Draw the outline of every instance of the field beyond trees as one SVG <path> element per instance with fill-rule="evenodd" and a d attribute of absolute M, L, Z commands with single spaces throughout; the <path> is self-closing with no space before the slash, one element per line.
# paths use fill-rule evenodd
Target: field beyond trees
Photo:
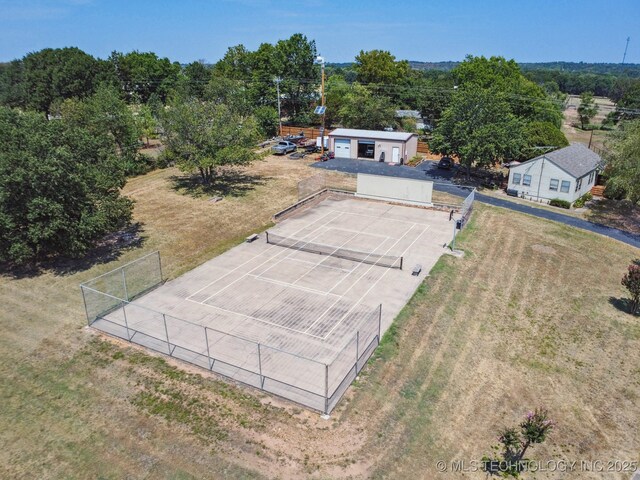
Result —
<path fill-rule="evenodd" d="M 437 473 L 436 461 L 476 461 L 489 452 L 499 428 L 513 425 L 529 410 L 544 405 L 558 424 L 545 444 L 531 449 L 529 457 L 539 459 L 639 461 L 640 444 L 640 321 L 620 309 L 625 292 L 619 281 L 631 260 L 639 256 L 638 250 L 606 238 L 514 212 L 478 205 L 470 225 L 457 242 L 466 252 L 465 258 L 444 257 L 435 267 L 330 420 L 255 391 L 230 384 L 189 367 L 103 337 L 86 327 L 78 283 L 159 248 L 167 277 L 178 276 L 270 224 L 271 214 L 296 200 L 296 182 L 315 173 L 302 162 L 271 156 L 235 175 L 234 189 L 216 204 L 207 196 L 189 195 L 177 169 L 158 170 L 129 180 L 123 192 L 135 201 L 134 221 L 139 223 L 142 246 L 123 251 L 119 258 L 84 269 L 51 270 L 37 276 L 0 276 L 1 303 L 0 374 L 3 379 L 0 419 L 0 477 L 5 478 L 347 478 L 460 478 L 460 473 Z M 577 471 L 563 474 L 562 478 L 603 478 L 599 473 Z M 468 478 L 484 478 L 484 473 L 470 473 Z M 630 478 L 621 472 L 607 478 Z M 552 473 L 535 478 L 561 478 Z"/>

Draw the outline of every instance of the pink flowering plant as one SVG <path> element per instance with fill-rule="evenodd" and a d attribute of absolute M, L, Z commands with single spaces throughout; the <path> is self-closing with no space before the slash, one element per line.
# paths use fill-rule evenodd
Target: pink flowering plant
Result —
<path fill-rule="evenodd" d="M 631 297 L 629 304 L 630 313 L 633 315 L 640 309 L 640 258 L 632 263 L 634 264 L 629 265 L 627 273 L 623 277 L 621 282 L 623 286 L 625 286 L 630 293 Z"/>
<path fill-rule="evenodd" d="M 554 422 L 548 418 L 548 411 L 543 408 L 538 408 L 533 411 L 528 412 L 518 427 L 506 428 L 500 431 L 498 437 L 499 445 L 493 446 L 494 456 L 484 456 L 482 460 L 485 471 L 490 474 L 508 478 L 519 478 L 522 472 L 526 471 L 529 461 L 525 456 L 526 452 L 533 445 L 543 443 L 554 426 Z"/>

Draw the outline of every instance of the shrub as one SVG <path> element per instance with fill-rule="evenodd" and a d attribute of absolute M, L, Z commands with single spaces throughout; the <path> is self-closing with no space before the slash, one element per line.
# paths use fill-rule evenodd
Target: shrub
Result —
<path fill-rule="evenodd" d="M 586 202 L 590 201 L 593 198 L 591 193 L 587 192 L 579 198 L 573 203 L 576 208 L 580 208 L 584 206 Z"/>
<path fill-rule="evenodd" d="M 621 283 L 627 288 L 631 295 L 629 306 L 630 312 L 631 314 L 635 314 L 638 310 L 640 306 L 640 260 L 636 260 L 633 264 L 629 265 L 628 271 L 624 276 Z"/>
<path fill-rule="evenodd" d="M 565 200 L 564 200 L 556 198 L 551 200 L 550 199 L 549 205 L 562 208 L 569 209 L 570 209 L 571 204 L 572 203 Z"/>

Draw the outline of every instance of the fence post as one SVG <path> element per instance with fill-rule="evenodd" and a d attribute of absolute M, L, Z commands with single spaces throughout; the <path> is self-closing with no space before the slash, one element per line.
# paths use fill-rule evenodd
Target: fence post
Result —
<path fill-rule="evenodd" d="M 264 389 L 264 377 L 262 374 L 261 355 L 261 347 L 260 343 L 257 344 L 258 348 L 258 352 L 259 368 L 259 372 L 261 384 L 261 388 Z"/>
<path fill-rule="evenodd" d="M 121 270 L 122 274 L 122 278 L 125 296 L 125 300 L 129 302 L 129 298 L 127 289 L 125 271 L 123 267 Z"/>
<path fill-rule="evenodd" d="M 380 304 L 379 307 L 378 324 L 379 322 L 378 337 L 378 343 L 380 343 L 381 339 L 381 324 L 382 308 L 382 304 Z"/>
<path fill-rule="evenodd" d="M 356 333 L 356 354 L 355 369 L 356 375 L 358 374 L 358 370 L 359 350 L 359 329 Z"/>
<path fill-rule="evenodd" d="M 85 312 L 87 319 L 88 326 L 91 326 L 92 321 L 91 323 L 90 317 L 88 312 L 87 301 L 86 303 L 85 292 L 83 287 L 82 285 L 80 286 L 83 299 L 83 301 Z"/>
<path fill-rule="evenodd" d="M 160 283 L 164 282 L 163 281 L 163 274 L 162 269 L 160 252 L 159 251 L 157 252 L 158 256 L 158 260 L 160 276 Z"/>
<path fill-rule="evenodd" d="M 172 356 L 172 352 L 171 350 L 169 338 L 167 325 L 166 321 L 166 317 L 164 313 L 162 314 L 167 340 L 168 352 L 169 356 Z"/>
<path fill-rule="evenodd" d="M 204 328 L 205 338 L 207 350 L 208 362 L 208 366 L 211 371 L 213 365 L 211 361 L 210 349 L 209 344 L 207 331 L 207 327 L 205 326 Z"/>
<path fill-rule="evenodd" d="M 123 316 L 126 330 L 127 334 L 128 341 L 132 342 L 131 341 L 132 336 L 130 335 L 129 330 L 125 307 L 126 303 L 124 301 L 122 302 Z"/>
<path fill-rule="evenodd" d="M 329 406 L 328 385 L 328 366 L 329 365 L 325 364 L 325 409 L 324 413 L 325 415 L 329 415 Z"/>

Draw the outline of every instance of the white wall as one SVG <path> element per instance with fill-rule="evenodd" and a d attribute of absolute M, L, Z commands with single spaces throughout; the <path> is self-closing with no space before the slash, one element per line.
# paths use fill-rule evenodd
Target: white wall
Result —
<path fill-rule="evenodd" d="M 576 192 L 576 179 L 569 174 L 546 159 L 542 158 L 535 161 L 526 162 L 520 165 L 510 168 L 509 177 L 508 188 L 519 192 L 519 196 L 529 199 L 536 200 L 548 201 L 556 198 L 568 201 L 573 202 L 583 195 L 588 192 L 595 183 L 595 172 L 590 183 L 588 174 L 582 178 L 582 187 Z M 570 182 L 568 193 L 561 192 L 562 180 Z M 558 185 L 557 191 L 550 190 L 550 183 L 551 179 L 558 179 Z M 531 185 L 527 186 L 523 185 L 524 175 L 531 175 Z M 521 174 L 520 184 L 514 184 L 513 180 L 515 172 Z"/>
<path fill-rule="evenodd" d="M 357 178 L 357 191 L 356 196 L 369 198 L 398 201 L 398 202 L 419 205 L 431 205 L 432 199 L 433 181 L 363 174 L 358 173 Z"/>

